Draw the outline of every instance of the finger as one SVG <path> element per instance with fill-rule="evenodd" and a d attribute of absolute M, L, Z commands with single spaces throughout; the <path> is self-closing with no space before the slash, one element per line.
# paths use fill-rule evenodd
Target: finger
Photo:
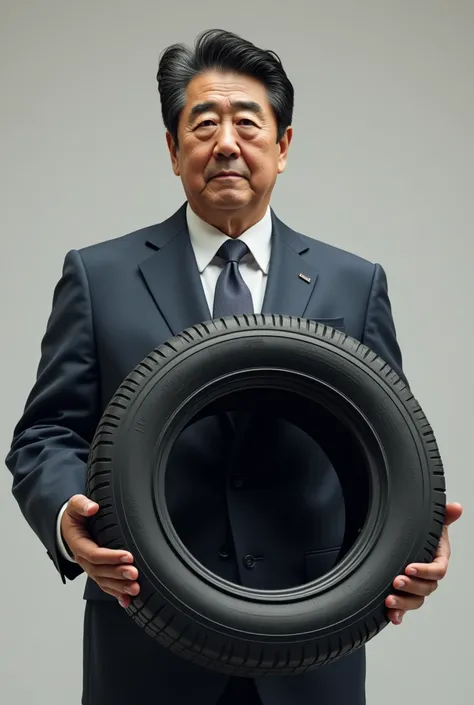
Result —
<path fill-rule="evenodd" d="M 138 595 L 140 591 L 140 585 L 136 582 L 129 583 L 119 580 L 101 578 L 96 580 L 97 583 L 102 590 L 112 591 L 120 596 L 129 596 L 134 597 Z"/>
<path fill-rule="evenodd" d="M 102 592 L 112 596 L 120 602 L 122 599 L 126 599 L 131 600 L 131 598 L 127 596 L 125 596 L 121 593 L 112 589 L 101 587 Z"/>
<path fill-rule="evenodd" d="M 441 554 L 430 563 L 426 564 L 419 564 L 415 563 L 408 566 L 405 571 L 406 575 L 410 577 L 414 577 L 425 580 L 438 581 L 444 578 L 447 572 L 449 559 Z"/>
<path fill-rule="evenodd" d="M 96 580 L 105 579 L 111 579 L 120 581 L 124 583 L 127 581 L 135 582 L 138 578 L 138 571 L 135 567 L 123 564 L 117 566 L 113 566 L 105 564 L 96 565 L 84 560 L 82 565 L 88 574 Z"/>
<path fill-rule="evenodd" d="M 121 607 L 126 608 L 131 604 L 132 597 L 112 588 L 104 586 L 99 585 L 99 586 L 103 592 L 112 596 L 117 600 Z"/>
<path fill-rule="evenodd" d="M 98 511 L 99 505 L 83 495 L 77 494 L 70 498 L 67 505 L 67 512 L 75 519 L 92 516 Z"/>
<path fill-rule="evenodd" d="M 424 604 L 425 598 L 421 596 L 413 596 L 415 595 L 405 596 L 398 595 L 396 596 L 392 595 L 386 598 L 385 603 L 388 608 L 393 609 L 409 611 L 416 610 L 420 608 Z"/>
<path fill-rule="evenodd" d="M 402 592 L 420 596 L 427 596 L 432 594 L 438 587 L 438 582 L 434 580 L 427 580 L 412 578 L 408 578 L 404 576 L 401 576 L 395 580 L 393 584 L 396 589 Z"/>
<path fill-rule="evenodd" d="M 463 508 L 461 504 L 455 502 L 453 503 L 447 503 L 445 510 L 445 515 L 444 524 L 446 527 L 449 526 L 456 521 L 461 517 L 463 512 Z"/>
<path fill-rule="evenodd" d="M 402 610 L 388 609 L 387 614 L 389 620 L 396 626 L 401 625 L 406 611 Z"/>
<path fill-rule="evenodd" d="M 122 608 L 127 608 L 131 603 L 132 599 L 130 596 L 124 595 L 114 590 L 110 589 L 105 589 L 101 588 L 103 592 L 110 595 L 116 599 Z"/>
<path fill-rule="evenodd" d="M 123 563 L 133 563 L 133 557 L 130 553 L 118 550 L 104 548 L 100 547 L 93 541 L 86 536 L 79 536 L 74 542 L 74 553 L 76 560 L 83 559 L 95 565 L 103 565 L 101 564 L 115 565 Z"/>

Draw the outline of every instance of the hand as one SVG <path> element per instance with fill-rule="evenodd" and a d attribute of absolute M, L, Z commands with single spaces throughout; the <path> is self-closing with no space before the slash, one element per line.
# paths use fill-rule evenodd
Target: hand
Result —
<path fill-rule="evenodd" d="M 395 626 L 401 624 L 406 611 L 418 609 L 423 605 L 425 598 L 437 589 L 439 581 L 445 577 L 451 553 L 451 549 L 448 534 L 448 526 L 460 518 L 463 510 L 461 505 L 457 503 L 446 504 L 445 521 L 435 557 L 430 564 L 419 563 L 410 564 L 405 571 L 405 575 L 399 576 L 394 580 L 393 586 L 399 591 L 406 593 L 406 596 L 398 595 L 391 595 L 387 598 L 385 603 L 388 608 L 388 617 Z"/>
<path fill-rule="evenodd" d="M 61 524 L 61 532 L 64 539 L 77 562 L 87 574 L 91 578 L 96 582 L 103 591 L 117 598 L 121 606 L 125 608 L 129 606 L 132 596 L 138 595 L 140 589 L 137 582 L 138 572 L 134 566 L 130 565 L 133 561 L 133 556 L 126 551 L 114 550 L 100 547 L 92 540 L 86 527 L 88 518 L 96 514 L 100 506 L 83 495 L 75 495 L 69 501 L 62 517 Z"/>

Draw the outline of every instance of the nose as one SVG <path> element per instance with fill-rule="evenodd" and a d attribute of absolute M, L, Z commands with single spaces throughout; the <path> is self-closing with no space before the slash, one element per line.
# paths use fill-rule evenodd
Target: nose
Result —
<path fill-rule="evenodd" d="M 214 157 L 217 159 L 237 159 L 240 155 L 240 149 L 237 139 L 237 135 L 235 130 L 233 124 L 226 121 L 221 124 L 218 130 L 216 143 L 214 149 Z"/>

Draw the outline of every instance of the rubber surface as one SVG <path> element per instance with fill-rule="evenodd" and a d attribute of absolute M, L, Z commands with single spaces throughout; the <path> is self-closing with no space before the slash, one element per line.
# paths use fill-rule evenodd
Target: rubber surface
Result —
<path fill-rule="evenodd" d="M 384 601 L 392 589 L 392 581 L 410 562 L 431 562 L 441 534 L 446 500 L 443 467 L 434 434 L 419 404 L 397 374 L 370 349 L 339 331 L 303 318 L 254 315 L 217 320 L 190 328 L 151 353 L 127 377 L 105 410 L 91 447 L 86 493 L 101 506 L 90 527 L 98 545 L 132 551 L 140 576 L 140 592 L 127 611 L 136 624 L 158 642 L 183 657 L 215 671 L 238 676 L 293 675 L 329 663 L 365 644 L 388 623 Z M 197 562 L 178 539 L 167 512 L 164 489 L 167 456 L 180 431 L 197 416 L 225 412 L 230 398 L 234 409 L 258 408 L 265 413 L 281 413 L 320 442 L 339 474 L 347 507 L 356 518 L 361 504 L 366 515 L 364 524 L 348 521 L 339 563 L 326 575 L 303 586 L 277 591 L 252 590 L 219 578 Z"/>

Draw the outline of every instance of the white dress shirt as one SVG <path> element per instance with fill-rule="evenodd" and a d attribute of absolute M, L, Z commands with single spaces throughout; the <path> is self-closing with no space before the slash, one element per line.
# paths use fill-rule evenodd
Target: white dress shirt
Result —
<path fill-rule="evenodd" d="M 267 282 L 271 250 L 272 221 L 270 208 L 268 208 L 263 218 L 240 236 L 240 240 L 246 243 L 251 252 L 240 261 L 239 268 L 243 278 L 251 292 L 254 312 L 261 313 Z M 202 284 L 211 316 L 212 316 L 215 289 L 218 277 L 224 265 L 223 260 L 215 255 L 220 247 L 229 237 L 197 216 L 188 204 L 186 214 L 188 229 Z M 56 529 L 56 539 L 61 555 L 71 562 L 75 562 L 66 549 L 61 534 L 61 519 L 68 503 L 65 503 L 58 514 Z"/>
<path fill-rule="evenodd" d="M 242 234 L 239 239 L 246 243 L 250 251 L 240 262 L 239 268 L 243 278 L 251 292 L 255 314 L 261 312 L 266 286 L 271 250 L 271 237 L 272 227 L 271 212 L 269 208 L 262 219 Z M 220 247 L 229 237 L 197 216 L 188 205 L 186 214 L 189 233 L 209 309 L 212 316 L 215 287 L 220 273 L 223 267 L 223 260 L 215 256 Z"/>

